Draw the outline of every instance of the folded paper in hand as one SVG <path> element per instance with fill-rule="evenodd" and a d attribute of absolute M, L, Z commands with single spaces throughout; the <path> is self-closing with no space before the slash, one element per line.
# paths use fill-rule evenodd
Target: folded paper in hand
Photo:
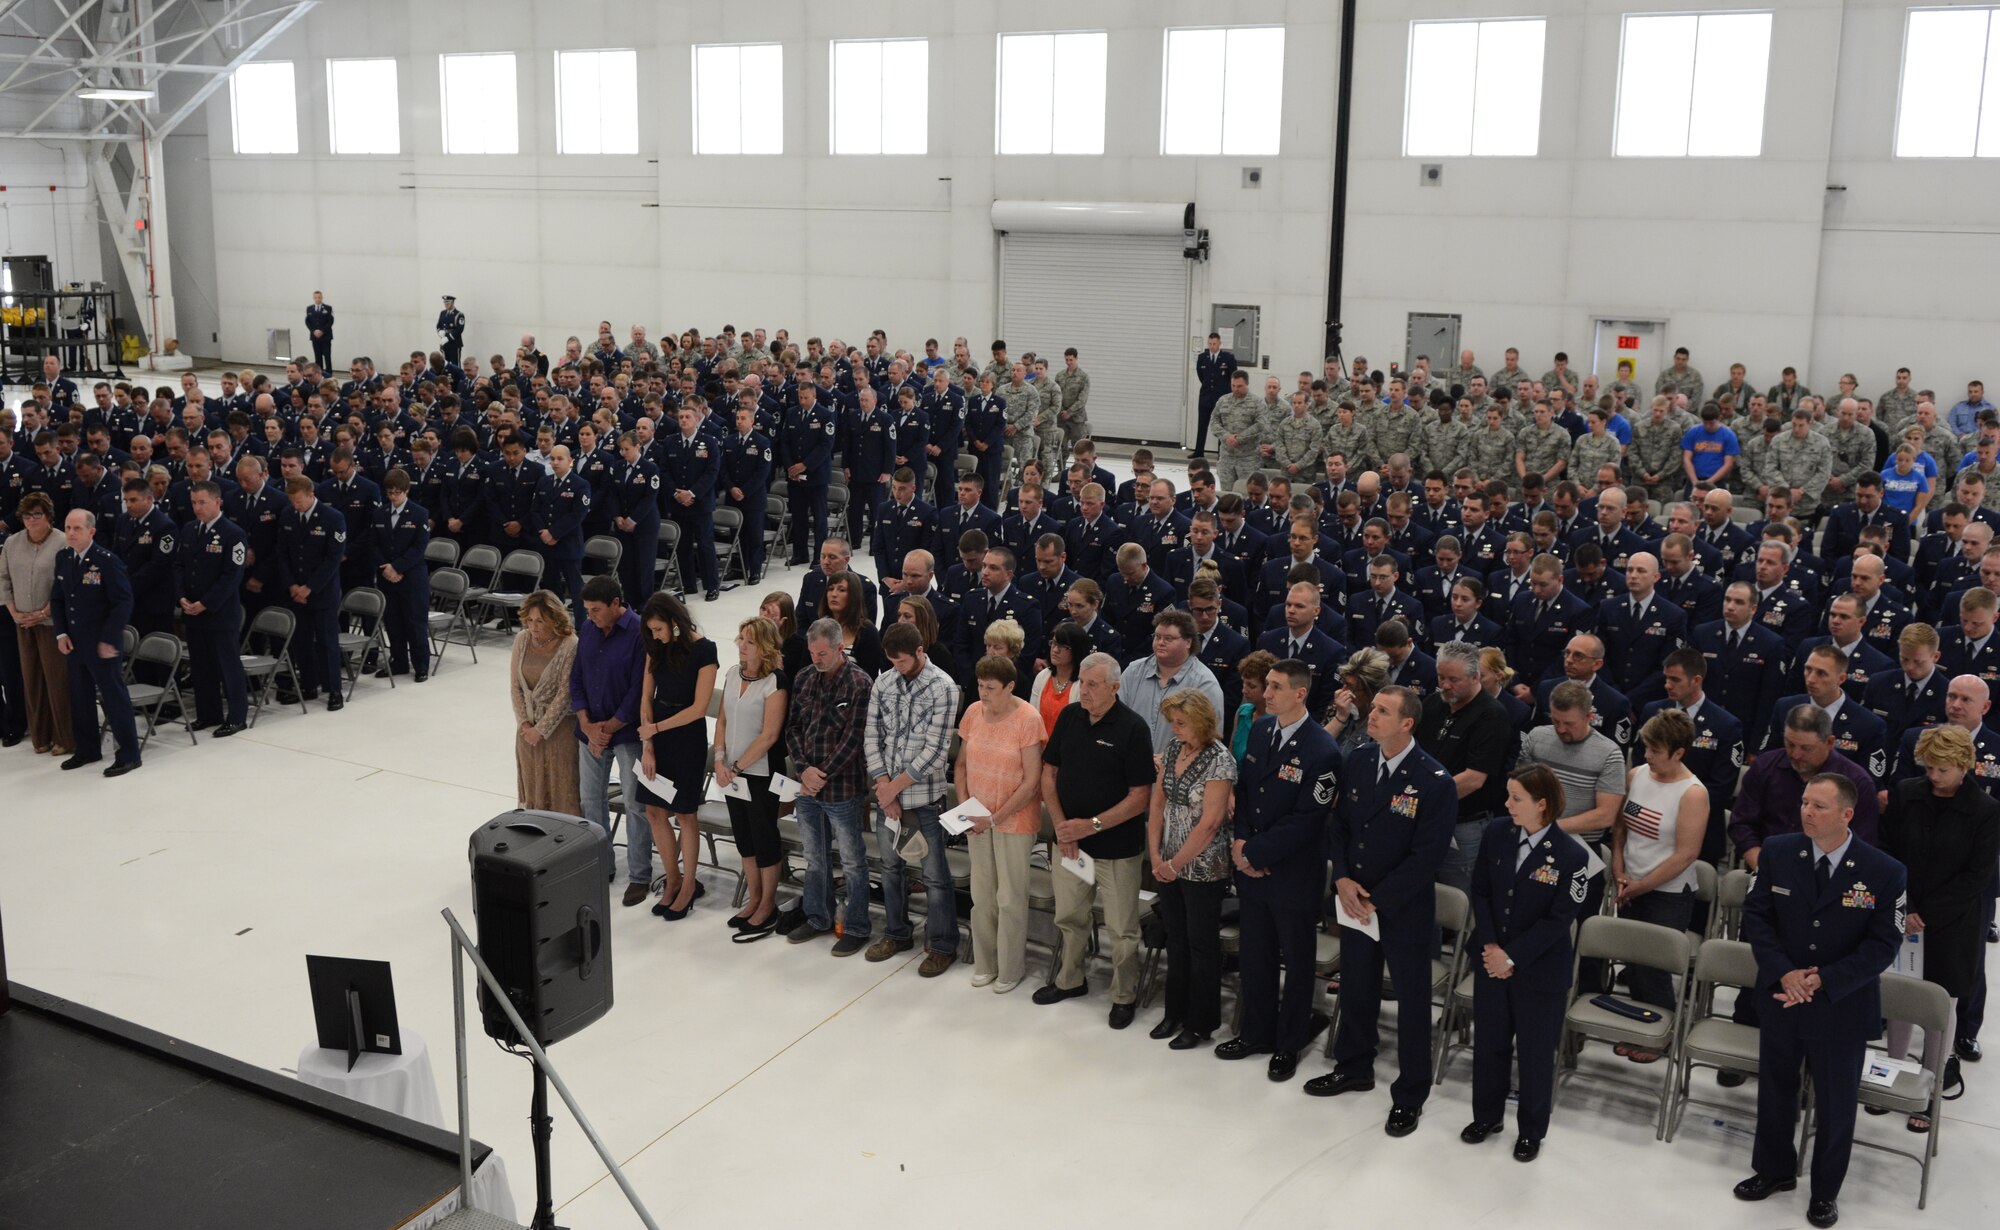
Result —
<path fill-rule="evenodd" d="M 941 814 L 939 818 L 941 826 L 954 836 L 964 834 L 972 828 L 976 819 L 992 815 L 990 811 L 976 799 L 967 799 L 958 806 Z"/>
<path fill-rule="evenodd" d="M 1356 930 L 1379 942 L 1381 938 L 1379 913 L 1371 913 L 1365 922 L 1349 912 L 1344 901 L 1336 900 L 1336 909 L 1338 920 L 1342 926 Z"/>
<path fill-rule="evenodd" d="M 1086 884 L 1094 884 L 1094 859 L 1089 854 L 1079 851 L 1075 858 L 1060 858 L 1060 865 L 1066 870 L 1075 875 Z"/>
<path fill-rule="evenodd" d="M 745 778 L 738 774 L 725 788 L 716 777 L 710 776 L 705 801 L 721 802 L 730 796 L 747 802 L 751 797 L 749 786 Z M 657 778 L 648 778 L 641 774 L 641 782 L 661 798 L 671 798 L 675 795 L 671 784 Z"/>
<path fill-rule="evenodd" d="M 799 782 L 778 773 L 773 773 L 771 780 L 771 787 L 780 803 L 791 802 L 797 798 L 801 790 Z"/>

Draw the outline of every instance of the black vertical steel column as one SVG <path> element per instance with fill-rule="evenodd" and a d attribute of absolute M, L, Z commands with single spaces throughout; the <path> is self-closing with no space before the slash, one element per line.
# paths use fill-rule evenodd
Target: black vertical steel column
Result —
<path fill-rule="evenodd" d="M 1350 127 L 1357 0 L 1342 0 L 1339 59 L 1335 116 L 1334 184 L 1332 200 L 1329 262 L 1325 327 L 1325 358 L 1335 358 L 1341 355 L 1342 309 Z"/>

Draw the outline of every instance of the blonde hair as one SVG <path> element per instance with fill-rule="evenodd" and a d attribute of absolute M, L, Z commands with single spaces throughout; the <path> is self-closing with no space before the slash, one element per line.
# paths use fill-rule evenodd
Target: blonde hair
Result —
<path fill-rule="evenodd" d="M 760 668 L 757 678 L 761 678 L 774 672 L 781 667 L 783 661 L 777 625 L 766 617 L 754 616 L 739 623 L 738 634 L 751 642 L 759 658 Z"/>
<path fill-rule="evenodd" d="M 1504 651 L 1495 647 L 1487 647 L 1480 650 L 1479 663 L 1482 672 L 1491 671 L 1499 678 L 1504 688 L 1514 677 L 1514 672 L 1507 662 Z"/>
<path fill-rule="evenodd" d="M 998 641 L 1007 647 L 1009 657 L 1017 657 L 1025 647 L 1025 631 L 1017 621 L 1009 618 L 997 620 L 987 626 L 982 637 L 982 642 Z"/>
<path fill-rule="evenodd" d="M 523 618 L 531 613 L 539 614 L 555 629 L 560 637 L 566 638 L 574 634 L 574 626 L 567 607 L 552 591 L 542 589 L 533 592 L 523 599 L 518 612 Z"/>
<path fill-rule="evenodd" d="M 1917 763 L 1927 768 L 1935 767 L 1970 770 L 1976 762 L 1974 742 L 1970 733 L 1955 725 L 1941 724 L 1927 729 L 1918 737 L 1914 753 Z"/>
<path fill-rule="evenodd" d="M 1212 702 L 1200 692 L 1192 688 L 1185 688 L 1171 694 L 1160 703 L 1159 710 L 1162 716 L 1170 720 L 1178 716 L 1187 722 L 1194 734 L 1194 745 L 1198 749 L 1216 741 L 1219 736 L 1219 718 Z"/>

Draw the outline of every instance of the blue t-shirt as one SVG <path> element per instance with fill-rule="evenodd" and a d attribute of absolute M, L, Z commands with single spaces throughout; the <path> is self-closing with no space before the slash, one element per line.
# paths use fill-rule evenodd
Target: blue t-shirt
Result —
<path fill-rule="evenodd" d="M 1607 430 L 1618 439 L 1623 446 L 1629 446 L 1632 438 L 1632 426 L 1622 413 L 1613 413 L 1607 421 Z"/>
<path fill-rule="evenodd" d="M 1736 434 L 1730 428 L 1719 426 L 1711 431 L 1704 424 L 1688 429 L 1681 441 L 1682 450 L 1693 453 L 1693 467 L 1697 479 L 1707 480 L 1720 470 L 1727 458 L 1741 454 Z"/>
<path fill-rule="evenodd" d="M 1881 471 L 1884 492 L 1883 501 L 1907 514 L 1913 511 L 1917 496 L 1931 490 L 1931 477 L 1920 466 L 1913 464 L 1908 474 L 1899 474 L 1893 461 Z"/>

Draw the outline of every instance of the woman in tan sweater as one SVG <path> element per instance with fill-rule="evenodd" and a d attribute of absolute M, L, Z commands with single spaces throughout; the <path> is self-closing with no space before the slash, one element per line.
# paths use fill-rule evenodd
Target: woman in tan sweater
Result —
<path fill-rule="evenodd" d="M 577 753 L 569 680 L 577 641 L 567 607 L 547 590 L 533 592 L 521 605 L 522 630 L 513 643 L 510 671 L 512 705 L 517 722 L 516 752 L 518 806 L 527 809 L 581 816 Z"/>
<path fill-rule="evenodd" d="M 35 752 L 67 757 L 72 753 L 67 671 L 51 619 L 50 605 L 57 556 L 66 543 L 55 527 L 52 501 L 42 492 L 29 492 L 18 504 L 20 531 L 12 535 L 0 551 L 0 606 L 11 619 L 3 632 L 16 638 L 21 666 L 28 730 Z"/>

